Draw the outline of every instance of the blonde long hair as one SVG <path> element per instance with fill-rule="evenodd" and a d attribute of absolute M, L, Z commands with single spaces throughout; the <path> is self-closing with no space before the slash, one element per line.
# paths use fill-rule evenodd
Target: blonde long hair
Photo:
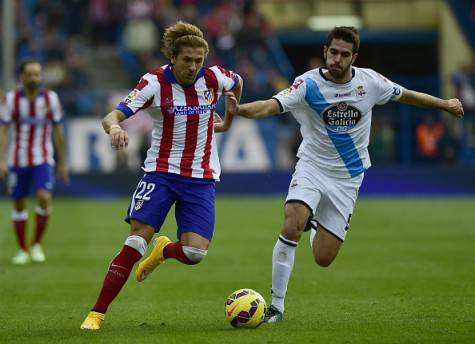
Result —
<path fill-rule="evenodd" d="M 163 36 L 163 46 L 161 50 L 166 57 L 170 59 L 177 56 L 182 46 L 197 48 L 200 47 L 204 48 L 205 54 L 205 58 L 209 51 L 208 42 L 204 39 L 203 32 L 199 28 L 194 25 L 182 21 L 178 21 L 176 24 L 167 28 Z"/>

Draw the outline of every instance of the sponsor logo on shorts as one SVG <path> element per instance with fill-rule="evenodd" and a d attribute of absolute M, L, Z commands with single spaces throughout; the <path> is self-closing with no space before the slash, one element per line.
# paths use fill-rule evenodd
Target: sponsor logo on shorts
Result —
<path fill-rule="evenodd" d="M 142 200 L 138 200 L 135 205 L 134 209 L 137 211 L 141 209 L 143 207 L 144 201 Z"/>
<path fill-rule="evenodd" d="M 292 180 L 290 186 L 290 188 L 294 188 L 298 185 L 298 181 L 296 180 Z"/>

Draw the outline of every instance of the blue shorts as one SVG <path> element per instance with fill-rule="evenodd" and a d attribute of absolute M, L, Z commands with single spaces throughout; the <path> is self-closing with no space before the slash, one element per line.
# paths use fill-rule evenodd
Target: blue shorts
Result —
<path fill-rule="evenodd" d="M 17 167 L 10 167 L 8 175 L 7 187 L 9 195 L 14 199 L 23 198 L 29 195 L 32 190 L 36 191 L 41 189 L 52 192 L 55 182 L 54 167 L 48 164 L 43 164 L 38 166 L 21 168 Z"/>
<path fill-rule="evenodd" d="M 187 177 L 169 173 L 151 172 L 144 175 L 140 181 L 132 197 L 125 220 L 126 222 L 130 223 L 130 219 L 136 219 L 144 223 L 153 227 L 157 233 L 158 233 L 172 205 L 175 204 L 175 217 L 178 228 L 176 233 L 179 240 L 183 232 L 189 232 L 197 233 L 211 241 L 214 232 L 215 212 L 214 206 L 215 192 L 215 181 L 209 180 Z"/>

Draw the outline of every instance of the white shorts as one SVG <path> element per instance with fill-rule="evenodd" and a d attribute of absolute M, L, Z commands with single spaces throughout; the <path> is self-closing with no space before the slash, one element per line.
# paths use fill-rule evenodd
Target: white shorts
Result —
<path fill-rule="evenodd" d="M 340 240 L 344 242 L 358 194 L 358 192 L 364 177 L 364 173 L 352 178 L 334 178 L 323 172 L 312 164 L 306 161 L 299 160 L 291 180 L 287 197 L 286 203 L 294 201 L 303 203 L 312 211 L 312 221 L 315 221 Z"/>

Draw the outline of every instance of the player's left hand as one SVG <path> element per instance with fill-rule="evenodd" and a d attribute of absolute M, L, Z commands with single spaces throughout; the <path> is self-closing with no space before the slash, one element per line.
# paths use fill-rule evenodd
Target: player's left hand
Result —
<path fill-rule="evenodd" d="M 239 103 L 235 96 L 233 92 L 225 92 L 224 94 L 226 98 L 225 99 L 225 104 L 226 112 L 228 112 L 233 115 L 237 115 L 239 111 Z"/>
<path fill-rule="evenodd" d="M 464 112 L 462 104 L 459 99 L 455 98 L 447 100 L 447 107 L 446 111 L 455 116 L 459 118 L 463 118 L 464 114 Z"/>
<path fill-rule="evenodd" d="M 69 176 L 69 171 L 68 166 L 64 163 L 58 163 L 57 166 L 57 174 L 58 178 L 62 180 L 66 185 L 69 185 L 70 181 Z"/>
<path fill-rule="evenodd" d="M 215 133 L 219 133 L 227 131 L 230 128 L 226 128 L 225 123 L 218 113 L 215 112 L 214 115 L 213 120 L 213 124 Z"/>

